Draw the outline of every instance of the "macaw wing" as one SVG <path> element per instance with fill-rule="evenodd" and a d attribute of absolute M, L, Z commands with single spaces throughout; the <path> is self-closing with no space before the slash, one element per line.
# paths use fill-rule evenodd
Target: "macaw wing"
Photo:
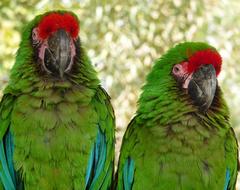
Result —
<path fill-rule="evenodd" d="M 14 150 L 13 143 L 13 139 L 12 135 L 10 131 L 11 118 L 11 114 L 14 104 L 14 97 L 8 94 L 4 96 L 0 104 L 0 178 L 1 184 L 4 188 L 5 189 L 9 190 L 16 189 L 16 177 L 14 168 L 13 163 L 13 148 Z"/>
<path fill-rule="evenodd" d="M 119 162 L 119 163 L 116 180 L 117 189 L 122 190 L 131 190 L 134 180 L 135 165 L 134 161 L 129 155 L 137 140 L 137 137 L 135 133 L 134 132 L 136 122 L 135 117 L 129 124 L 123 138 L 123 143 L 121 148 L 120 160 L 121 158 L 122 162 Z M 133 138 L 129 138 L 130 135 Z"/>
<path fill-rule="evenodd" d="M 225 147 L 226 163 L 227 166 L 226 171 L 226 176 L 225 181 L 224 190 L 235 190 L 236 183 L 238 170 L 239 170 L 238 151 L 238 146 L 236 137 L 232 128 L 231 127 L 227 135 L 225 143 Z"/>
<path fill-rule="evenodd" d="M 97 93 L 93 103 L 97 113 L 98 113 L 99 118 L 97 126 L 98 128 L 98 133 L 95 142 L 91 151 L 87 169 L 86 178 L 86 189 L 92 190 L 97 189 L 109 189 L 112 183 L 113 178 L 114 166 L 114 149 L 115 141 L 114 137 L 115 123 L 115 119 L 113 109 L 110 102 L 110 98 L 104 90 L 100 87 Z"/>

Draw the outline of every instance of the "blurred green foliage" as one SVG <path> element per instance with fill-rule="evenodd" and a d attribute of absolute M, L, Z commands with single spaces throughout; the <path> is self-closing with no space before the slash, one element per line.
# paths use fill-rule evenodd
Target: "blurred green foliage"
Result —
<path fill-rule="evenodd" d="M 49 10 L 58 9 L 65 9 L 74 11 L 79 17 L 81 24 L 80 35 L 83 43 L 90 57 L 98 72 L 103 85 L 112 97 L 112 102 L 114 106 L 117 120 L 117 136 L 118 144 L 130 119 L 133 115 L 136 109 L 136 102 L 145 79 L 146 75 L 152 66 L 153 61 L 159 57 L 167 50 L 177 43 L 184 41 L 205 41 L 216 47 L 220 52 L 223 58 L 223 68 L 219 78 L 219 82 L 223 90 L 231 112 L 231 122 L 240 140 L 240 97 L 238 94 L 240 91 L 240 56 L 239 52 L 240 48 L 240 4 L 239 0 L 195 0 L 191 1 L 179 0 L 168 1 L 164 0 L 114 0 L 93 1 L 87 0 L 64 0 L 60 1 L 52 0 L 15 0 L 11 1 L 7 0 L 0 0 L 0 70 L 0 97 L 2 90 L 8 81 L 9 71 L 14 63 L 15 56 L 20 39 L 19 33 L 24 25 L 38 14 Z"/>

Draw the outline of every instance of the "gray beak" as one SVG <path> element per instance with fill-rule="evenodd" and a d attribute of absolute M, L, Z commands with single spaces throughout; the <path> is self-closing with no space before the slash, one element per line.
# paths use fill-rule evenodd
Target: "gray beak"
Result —
<path fill-rule="evenodd" d="M 216 72 L 214 67 L 210 64 L 207 64 L 202 66 L 194 73 L 193 73 L 191 81 L 189 82 L 188 89 L 188 93 L 196 105 L 199 106 L 199 110 L 203 112 L 206 112 L 211 105 L 215 94 L 217 83 Z"/>
<path fill-rule="evenodd" d="M 71 61 L 71 50 L 70 43 L 71 45 L 71 40 L 67 32 L 64 31 L 66 30 L 60 29 L 51 35 L 48 40 L 48 47 L 50 47 L 45 50 L 44 63 L 46 68 L 52 73 L 56 75 L 59 75 L 62 79 L 66 69 L 67 69 Z"/>

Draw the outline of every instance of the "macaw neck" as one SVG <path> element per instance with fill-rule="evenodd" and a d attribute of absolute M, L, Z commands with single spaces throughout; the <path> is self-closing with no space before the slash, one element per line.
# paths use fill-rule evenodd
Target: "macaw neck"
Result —
<path fill-rule="evenodd" d="M 143 87 L 143 92 L 139 100 L 139 105 L 137 113 L 138 117 L 143 121 L 145 120 L 156 121 L 161 124 L 164 125 L 176 122 L 184 115 L 193 112 L 197 111 L 197 109 L 192 103 L 189 97 L 185 92 L 181 91 L 174 80 L 169 77 L 161 80 L 158 84 L 154 84 L 148 83 Z"/>
<path fill-rule="evenodd" d="M 221 114 L 224 115 L 229 116 L 229 111 L 225 100 L 223 96 L 223 94 L 219 86 L 217 85 L 215 96 L 213 100 L 212 104 L 209 110 L 209 111 L 214 112 L 217 114 Z"/>
<path fill-rule="evenodd" d="M 141 95 L 139 102 L 139 106 L 137 112 L 137 122 L 144 123 L 145 127 L 149 122 L 149 126 L 153 126 L 153 123 L 157 123 L 159 125 L 167 125 L 176 123 L 181 121 L 182 118 L 189 115 L 199 118 L 199 121 L 203 121 L 208 125 L 213 125 L 212 121 L 217 123 L 220 128 L 224 122 L 224 126 L 226 126 L 226 123 L 229 123 L 229 113 L 221 92 L 220 88 L 217 86 L 216 94 L 212 104 L 208 111 L 205 113 L 201 113 L 198 109 L 198 107 L 194 105 L 190 97 L 183 91 L 170 79 L 166 79 L 157 85 L 146 84 L 143 89 L 144 91 Z M 218 118 L 221 118 L 221 121 L 218 121 Z"/>
<path fill-rule="evenodd" d="M 212 104 L 209 109 L 205 114 L 197 114 L 200 119 L 201 117 L 201 121 L 205 123 L 205 125 L 212 126 L 213 126 L 219 129 L 227 129 L 231 127 L 230 122 L 230 114 L 227 105 L 225 101 L 221 90 L 219 86 L 217 86 L 216 92 Z"/>

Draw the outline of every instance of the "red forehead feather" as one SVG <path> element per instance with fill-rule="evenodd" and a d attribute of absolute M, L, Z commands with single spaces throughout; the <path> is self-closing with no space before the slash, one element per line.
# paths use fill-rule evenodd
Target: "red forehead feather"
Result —
<path fill-rule="evenodd" d="M 57 13 L 52 13 L 44 17 L 43 18 L 38 25 L 39 35 L 40 38 L 45 39 L 52 33 L 58 30 L 59 29 L 64 29 L 74 38 L 76 38 L 78 36 L 79 28 L 79 24 L 76 18 L 72 15 L 68 13 L 61 14 Z"/>
<path fill-rule="evenodd" d="M 209 49 L 205 49 L 207 50 L 198 51 L 191 56 L 188 61 L 189 63 L 188 67 L 188 71 L 191 73 L 197 70 L 201 65 L 208 64 L 212 64 L 214 67 L 216 71 L 216 75 L 218 75 L 220 72 L 221 71 L 222 59 L 219 53 L 216 51 Z"/>

